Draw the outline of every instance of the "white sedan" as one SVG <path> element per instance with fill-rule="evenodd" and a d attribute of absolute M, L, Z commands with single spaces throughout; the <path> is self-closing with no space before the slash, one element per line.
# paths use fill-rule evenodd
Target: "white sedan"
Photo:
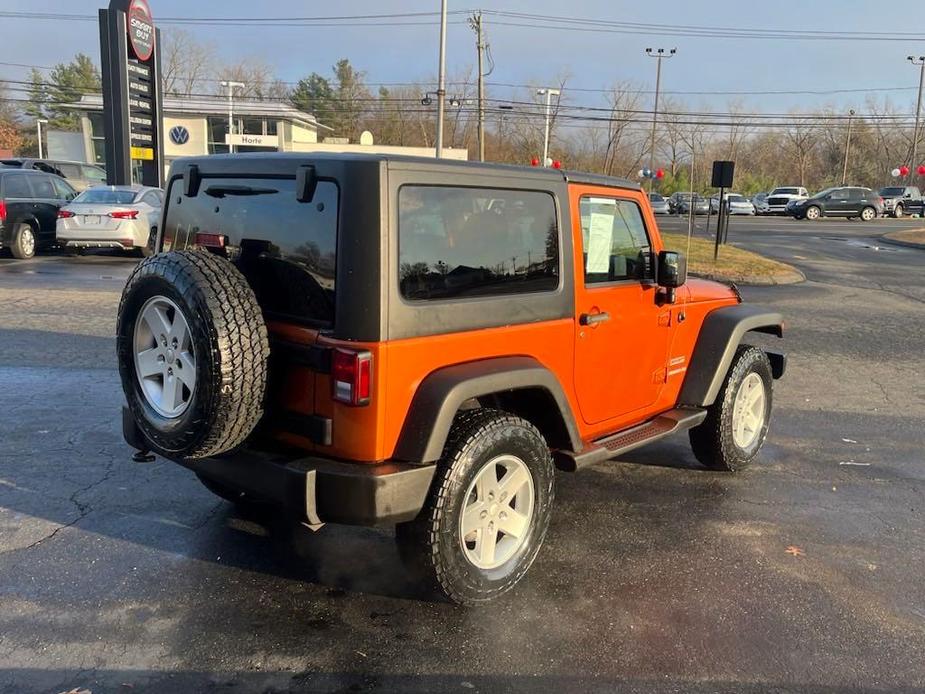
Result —
<path fill-rule="evenodd" d="M 128 186 L 100 186 L 89 188 L 59 210 L 56 228 L 56 236 L 58 244 L 71 249 L 110 248 L 147 253 L 150 231 L 158 225 L 165 195 L 161 189 L 136 185 Z"/>
<path fill-rule="evenodd" d="M 756 207 L 749 199 L 739 194 L 733 193 L 726 193 L 725 198 L 730 214 L 735 215 L 756 215 Z M 710 198 L 711 211 L 715 213 L 719 212 L 719 195 L 715 195 Z"/>

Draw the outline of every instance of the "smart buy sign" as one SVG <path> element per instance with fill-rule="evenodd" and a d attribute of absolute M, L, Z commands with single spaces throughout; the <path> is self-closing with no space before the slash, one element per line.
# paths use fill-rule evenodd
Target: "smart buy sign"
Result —
<path fill-rule="evenodd" d="M 154 48 L 155 34 L 152 14 L 146 0 L 132 0 L 129 6 L 127 14 L 128 22 L 127 26 L 130 43 L 133 51 L 138 60 L 144 62 L 151 58 Z"/>

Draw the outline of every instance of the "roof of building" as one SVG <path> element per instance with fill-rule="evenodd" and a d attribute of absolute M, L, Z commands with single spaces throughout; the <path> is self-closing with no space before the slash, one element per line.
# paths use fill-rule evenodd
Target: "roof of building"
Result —
<path fill-rule="evenodd" d="M 314 115 L 303 112 L 286 102 L 276 101 L 257 101 L 250 99 L 235 99 L 234 104 L 234 113 L 241 116 L 275 117 L 300 123 L 312 127 L 333 131 L 334 129 L 318 122 Z M 165 115 L 177 114 L 190 115 L 205 115 L 228 116 L 228 101 L 223 97 L 179 97 L 163 96 L 163 111 Z M 79 101 L 64 106 L 78 110 L 101 111 L 103 107 L 102 95 L 83 95 Z"/>

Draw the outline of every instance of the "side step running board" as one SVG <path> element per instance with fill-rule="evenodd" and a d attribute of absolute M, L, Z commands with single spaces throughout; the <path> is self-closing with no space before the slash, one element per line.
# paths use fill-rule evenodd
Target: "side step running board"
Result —
<path fill-rule="evenodd" d="M 577 454 L 569 451 L 557 451 L 556 461 L 559 468 L 566 471 L 574 471 L 589 465 L 619 456 L 637 448 L 665 437 L 673 433 L 693 428 L 703 422 L 707 415 L 707 410 L 698 408 L 678 408 L 666 412 L 648 421 L 614 435 L 597 440 L 586 446 L 582 452 Z"/>

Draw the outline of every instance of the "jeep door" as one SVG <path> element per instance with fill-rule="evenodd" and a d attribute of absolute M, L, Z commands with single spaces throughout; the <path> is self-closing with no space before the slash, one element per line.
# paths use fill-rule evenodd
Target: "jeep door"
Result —
<path fill-rule="evenodd" d="M 657 250 L 655 226 L 640 191 L 575 185 L 570 188 L 575 249 L 576 337 L 574 373 L 576 394 L 583 420 L 591 425 L 611 420 L 615 428 L 645 417 L 648 409 L 655 403 L 664 384 L 671 333 L 670 307 L 659 305 L 653 256 Z"/>

